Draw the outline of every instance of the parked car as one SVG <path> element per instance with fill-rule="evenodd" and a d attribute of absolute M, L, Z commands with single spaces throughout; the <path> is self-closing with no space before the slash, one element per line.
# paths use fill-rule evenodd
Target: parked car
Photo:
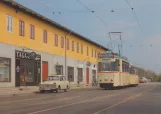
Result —
<path fill-rule="evenodd" d="M 40 83 L 42 84 L 39 84 L 39 89 L 41 93 L 44 93 L 46 91 L 50 91 L 51 92 L 55 91 L 58 92 L 60 90 L 64 90 L 65 93 L 69 88 L 69 81 L 66 81 L 65 77 L 62 75 L 52 75 L 48 76 L 48 78 L 44 81 Z"/>
<path fill-rule="evenodd" d="M 148 81 L 149 80 L 145 77 L 140 77 L 139 82 L 142 83 L 147 83 Z"/>

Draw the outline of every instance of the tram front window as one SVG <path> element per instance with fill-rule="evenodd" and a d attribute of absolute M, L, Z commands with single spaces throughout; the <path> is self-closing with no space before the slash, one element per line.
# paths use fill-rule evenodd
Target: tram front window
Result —
<path fill-rule="evenodd" d="M 100 62 L 99 65 L 99 71 L 118 71 L 118 64 L 115 62 L 103 63 L 105 62 Z"/>

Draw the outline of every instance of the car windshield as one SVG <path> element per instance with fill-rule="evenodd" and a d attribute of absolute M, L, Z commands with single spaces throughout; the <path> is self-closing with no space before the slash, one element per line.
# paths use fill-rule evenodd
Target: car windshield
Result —
<path fill-rule="evenodd" d="M 48 76 L 47 81 L 54 81 L 52 80 L 56 81 L 59 81 L 59 76 Z"/>

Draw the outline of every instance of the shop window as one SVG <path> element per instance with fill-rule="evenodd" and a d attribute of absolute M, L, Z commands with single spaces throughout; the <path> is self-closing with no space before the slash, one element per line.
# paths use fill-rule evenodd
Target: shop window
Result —
<path fill-rule="evenodd" d="M 57 75 L 63 75 L 63 66 L 61 65 L 56 65 L 56 71 Z"/>
<path fill-rule="evenodd" d="M 0 82 L 10 82 L 11 80 L 11 74 L 10 76 L 11 72 L 11 59 L 7 58 L 0 57 Z"/>

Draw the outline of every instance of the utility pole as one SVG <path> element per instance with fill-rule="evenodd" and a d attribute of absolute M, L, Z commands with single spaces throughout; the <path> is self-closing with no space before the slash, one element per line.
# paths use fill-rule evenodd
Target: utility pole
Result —
<path fill-rule="evenodd" d="M 64 55 L 65 63 L 65 74 L 66 80 L 68 76 L 67 75 L 67 71 L 66 73 L 67 69 L 67 52 L 66 54 L 67 48 L 66 49 L 67 44 L 66 46 L 67 40 L 66 42 L 67 38 L 67 35 L 69 35 L 73 32 L 71 30 L 69 33 L 68 31 L 65 35 L 65 57 Z M 69 80 L 69 79 L 68 78 L 68 80 Z"/>

